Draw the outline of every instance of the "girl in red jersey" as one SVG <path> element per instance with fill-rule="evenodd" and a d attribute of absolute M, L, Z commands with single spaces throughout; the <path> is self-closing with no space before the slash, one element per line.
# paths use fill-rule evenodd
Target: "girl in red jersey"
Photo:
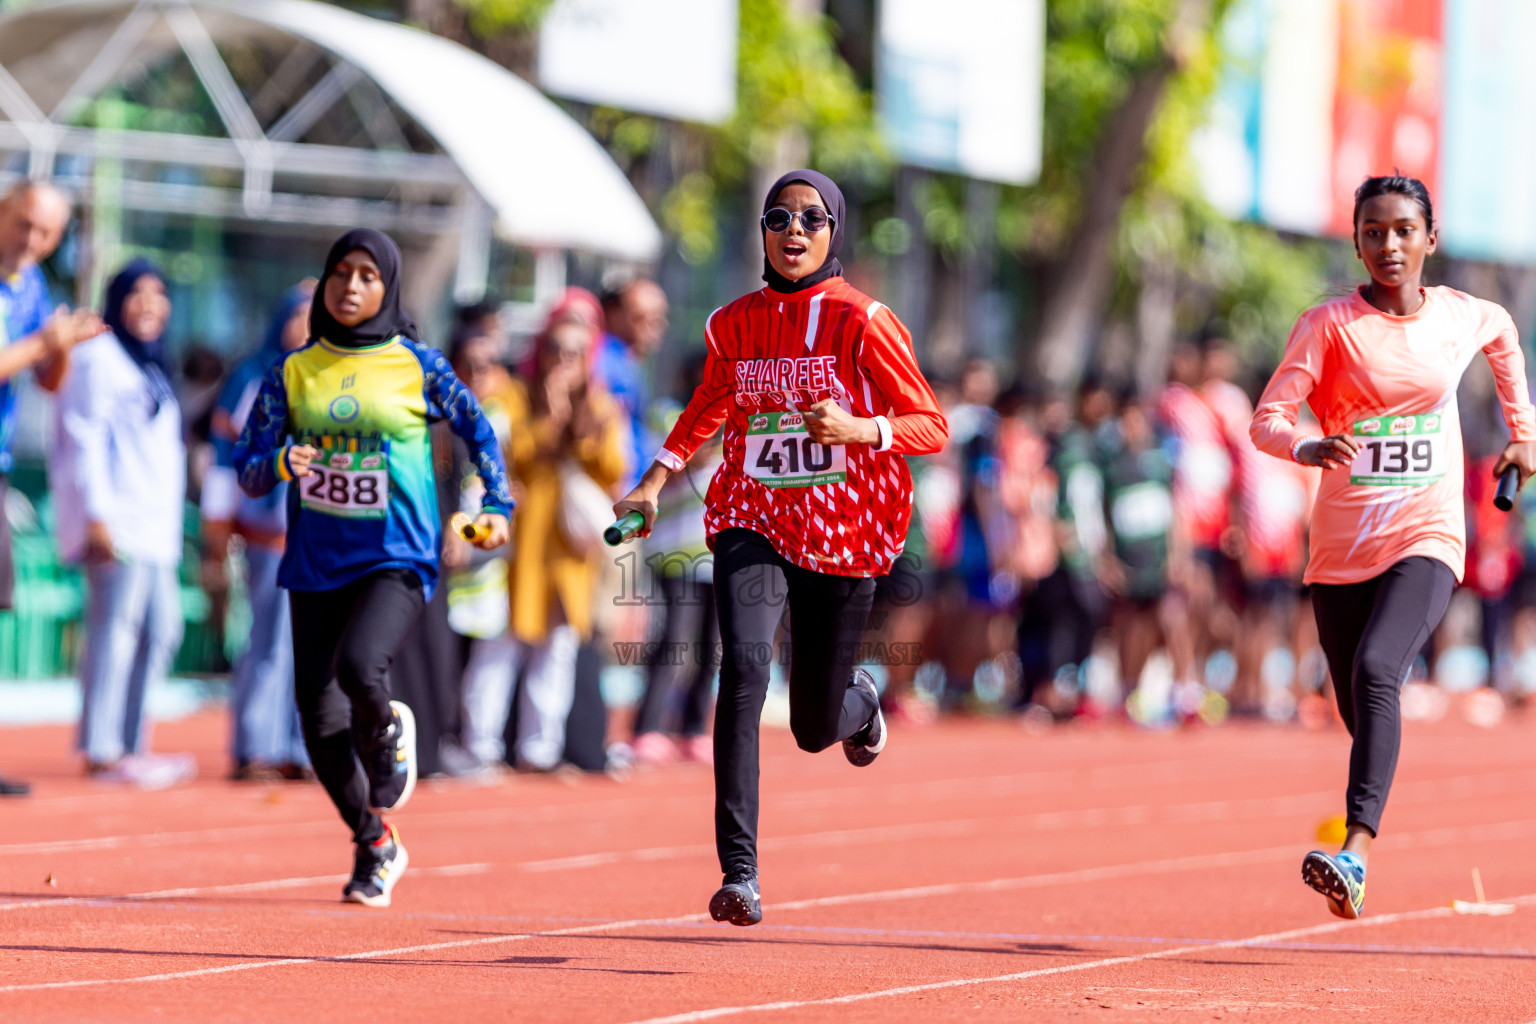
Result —
<path fill-rule="evenodd" d="M 704 498 L 723 655 L 714 736 L 717 847 L 725 882 L 709 903 L 713 919 L 746 926 L 762 920 L 756 849 L 760 718 L 779 621 L 789 613 L 791 729 L 800 748 L 816 753 L 839 741 L 855 766 L 869 765 L 885 746 L 886 734 L 873 678 L 855 667 L 878 576 L 886 574 L 903 547 L 911 513 L 911 479 L 903 456 L 937 452 L 947 440 L 948 425 L 915 361 L 909 332 L 887 308 L 846 284 L 837 258 L 844 236 L 844 198 L 835 183 L 816 171 L 796 170 L 781 177 L 767 193 L 762 220 L 768 286 L 716 310 L 707 321 L 705 378 L 635 490 L 614 506 L 617 515 L 641 511 L 649 534 L 661 487 L 724 422 L 724 459 Z"/>
<path fill-rule="evenodd" d="M 1503 307 L 1444 286 L 1422 287 L 1423 262 L 1437 247 L 1431 199 L 1423 183 L 1411 177 L 1370 177 L 1355 191 L 1354 246 L 1371 279 L 1359 289 L 1301 313 L 1249 427 L 1259 450 L 1324 470 L 1314 507 L 1305 582 L 1311 584 L 1314 611 L 1341 716 L 1352 738 L 1346 798 L 1347 838 L 1339 854 L 1313 851 L 1303 859 L 1303 881 L 1326 897 L 1332 913 L 1351 920 L 1362 913 L 1367 860 L 1395 772 L 1401 737 L 1399 691 L 1414 657 L 1440 622 L 1465 563 L 1463 451 L 1456 391 L 1463 373 L 1480 350 L 1490 365 L 1511 439 L 1494 468 L 1495 475 L 1515 466 L 1522 482 L 1536 470 L 1536 421 L 1515 324 Z M 1316 413 L 1326 437 L 1297 426 L 1298 410 L 1303 401 Z"/>

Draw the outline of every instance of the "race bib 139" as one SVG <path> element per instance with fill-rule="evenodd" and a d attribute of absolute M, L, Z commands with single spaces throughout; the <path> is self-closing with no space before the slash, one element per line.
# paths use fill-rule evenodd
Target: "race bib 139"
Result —
<path fill-rule="evenodd" d="M 1445 475 L 1447 468 L 1447 436 L 1445 416 L 1439 412 L 1419 415 L 1377 417 L 1356 422 L 1351 433 L 1361 448 L 1351 465 L 1350 484 L 1370 486 L 1422 486 L 1436 482 Z"/>

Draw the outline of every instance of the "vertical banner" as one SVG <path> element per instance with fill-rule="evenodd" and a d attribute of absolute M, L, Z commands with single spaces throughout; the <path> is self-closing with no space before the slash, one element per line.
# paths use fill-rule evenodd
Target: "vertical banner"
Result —
<path fill-rule="evenodd" d="M 1334 152 L 1334 115 L 1339 29 L 1339 0 L 1239 0 L 1229 9 L 1222 26 L 1223 72 L 1207 122 L 1191 141 L 1205 194 L 1227 216 L 1254 218 L 1289 231 L 1319 235 L 1328 229 L 1332 211 L 1332 171 Z"/>
<path fill-rule="evenodd" d="M 1350 234 L 1354 191 L 1365 177 L 1397 171 L 1422 179 L 1432 192 L 1437 188 L 1441 120 L 1443 15 L 1442 0 L 1340 0 L 1338 79 L 1334 107 L 1334 145 L 1331 232 L 1342 235 Z"/>
<path fill-rule="evenodd" d="M 1262 73 L 1269 22 L 1270 0 L 1238 0 L 1229 10 L 1221 26 L 1219 39 L 1223 62 L 1222 73 L 1210 106 L 1207 122 L 1193 133 L 1190 142 L 1203 195 L 1225 216 L 1242 219 L 1258 216 L 1258 170 L 1259 138 L 1263 98 Z"/>
<path fill-rule="evenodd" d="M 1446 81 L 1439 189 L 1435 196 L 1443 247 L 1459 256 L 1505 262 L 1536 263 L 1536 190 L 1525 185 L 1536 180 L 1536 133 L 1529 118 L 1536 107 L 1536 61 L 1531 60 L 1530 45 L 1536 38 L 1536 5 L 1529 0 L 1454 0 L 1448 3 L 1445 48 Z"/>
<path fill-rule="evenodd" d="M 1235 0 L 1221 29 L 1225 66 L 1205 124 L 1191 144 L 1205 194 L 1227 216 L 1250 217 L 1282 229 L 1310 235 L 1350 235 L 1354 191 L 1365 177 L 1399 171 L 1422 179 L 1434 194 L 1442 251 L 1455 256 L 1510 263 L 1536 263 L 1536 189 L 1521 187 L 1536 179 L 1536 61 L 1530 54 L 1536 35 L 1536 0 Z"/>
<path fill-rule="evenodd" d="M 1330 220 L 1334 147 L 1334 114 L 1339 52 L 1339 0 L 1269 0 L 1268 48 L 1264 59 L 1259 141 L 1258 214 L 1263 221 L 1292 232 L 1321 234 Z"/>

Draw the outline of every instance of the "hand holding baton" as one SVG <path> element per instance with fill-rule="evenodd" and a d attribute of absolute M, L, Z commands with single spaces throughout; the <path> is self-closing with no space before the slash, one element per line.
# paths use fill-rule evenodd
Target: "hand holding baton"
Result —
<path fill-rule="evenodd" d="M 479 524 L 466 513 L 459 512 L 452 515 L 449 522 L 450 528 L 465 540 L 473 543 L 484 539 L 490 535 L 489 527 Z"/>
<path fill-rule="evenodd" d="M 1507 512 L 1512 509 L 1516 495 L 1520 487 L 1519 468 L 1513 465 L 1509 465 L 1500 476 L 1494 499 L 1494 503 L 1497 509 Z"/>
<path fill-rule="evenodd" d="M 645 524 L 644 515 L 638 511 L 630 511 L 604 530 L 603 539 L 610 546 L 617 546 L 631 539 Z"/>

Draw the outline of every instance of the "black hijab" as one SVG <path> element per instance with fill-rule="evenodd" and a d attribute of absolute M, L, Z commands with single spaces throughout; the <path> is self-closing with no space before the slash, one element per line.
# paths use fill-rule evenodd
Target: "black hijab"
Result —
<path fill-rule="evenodd" d="M 830 178 L 814 170 L 800 169 L 784 174 L 769 189 L 762 208 L 764 214 L 774 206 L 780 192 L 787 186 L 794 183 L 803 183 L 813 188 L 819 193 L 828 213 L 833 217 L 832 234 L 825 263 L 815 271 L 798 280 L 792 281 L 775 271 L 766 256 L 766 231 L 764 228 L 765 261 L 763 278 L 772 290 L 784 293 L 794 293 L 814 286 L 832 277 L 842 275 L 843 269 L 838 259 L 844 241 L 845 219 L 845 201 L 840 189 Z"/>
<path fill-rule="evenodd" d="M 151 390 L 155 396 L 157 407 L 171 396 L 171 382 L 173 375 L 162 340 L 163 334 L 152 338 L 141 338 L 130 331 L 123 320 L 124 304 L 141 277 L 150 276 L 164 283 L 164 274 L 154 262 L 142 257 L 136 257 L 124 266 L 108 283 L 104 302 L 103 321 L 117 339 L 122 348 L 149 381 Z"/>
<path fill-rule="evenodd" d="M 309 326 L 311 338 L 324 340 L 339 347 L 356 348 L 379 344 L 400 334 L 419 341 L 417 326 L 400 307 L 400 280 L 401 257 L 397 245 L 387 234 L 371 229 L 352 229 L 339 238 L 330 249 L 310 313 Z M 338 263 L 352 250 L 363 250 L 371 256 L 379 268 L 386 293 L 376 316 L 348 328 L 335 319 L 326 307 L 324 297 L 326 286 Z"/>

